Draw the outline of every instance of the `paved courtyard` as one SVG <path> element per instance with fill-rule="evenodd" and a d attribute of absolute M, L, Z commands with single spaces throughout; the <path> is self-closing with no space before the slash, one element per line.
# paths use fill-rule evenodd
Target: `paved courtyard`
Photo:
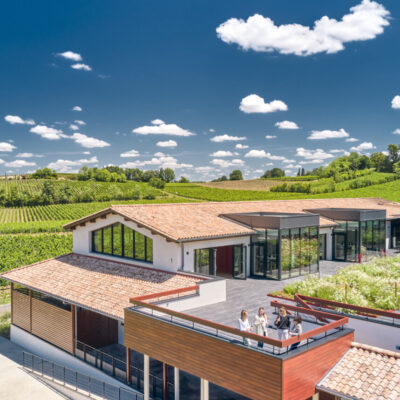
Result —
<path fill-rule="evenodd" d="M 273 324 L 275 317 L 273 314 L 274 308 L 270 306 L 271 298 L 266 296 L 268 293 L 282 289 L 289 284 L 306 278 L 306 276 L 302 276 L 280 281 L 249 278 L 242 280 L 231 279 L 227 280 L 227 301 L 203 307 L 185 311 L 186 313 L 234 327 L 237 327 L 240 312 L 244 309 L 248 311 L 250 323 L 253 321 L 259 307 L 263 306 L 267 314 L 269 324 Z M 351 264 L 351 263 L 328 261 L 320 261 L 320 277 L 334 275 L 338 270 Z M 270 329 L 269 336 L 275 337 L 275 332 Z"/>

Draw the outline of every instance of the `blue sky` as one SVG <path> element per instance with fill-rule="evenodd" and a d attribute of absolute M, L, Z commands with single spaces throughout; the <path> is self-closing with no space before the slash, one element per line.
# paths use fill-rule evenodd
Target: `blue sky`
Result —
<path fill-rule="evenodd" d="M 177 176 L 185 175 L 193 179 L 212 179 L 239 167 L 249 179 L 268 169 L 279 166 L 292 175 L 299 166 L 311 169 L 356 148 L 363 154 L 385 150 L 389 143 L 399 143 L 400 123 L 400 48 L 400 3 L 394 0 L 378 2 L 370 0 L 310 0 L 303 2 L 292 0 L 166 1 L 75 1 L 8 2 L 3 5 L 0 27 L 1 74 L 0 97 L 0 173 L 22 173 L 47 166 L 62 172 L 79 170 L 82 165 L 101 166 L 109 164 L 146 169 L 173 167 Z"/>

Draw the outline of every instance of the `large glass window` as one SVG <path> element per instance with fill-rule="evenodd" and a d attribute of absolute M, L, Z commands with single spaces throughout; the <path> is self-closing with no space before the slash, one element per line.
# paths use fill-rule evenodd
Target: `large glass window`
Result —
<path fill-rule="evenodd" d="M 195 263 L 194 268 L 196 273 L 208 275 L 214 275 L 214 263 L 215 259 L 214 254 L 214 248 L 206 248 L 204 249 L 196 249 L 194 252 L 194 259 Z"/>
<path fill-rule="evenodd" d="M 153 262 L 153 240 L 150 238 L 120 223 L 116 223 L 97 230 L 92 232 L 92 251 L 98 253 L 134 259 L 142 261 Z"/>
<path fill-rule="evenodd" d="M 386 250 L 386 224 L 385 220 L 375 220 L 371 221 L 365 221 L 361 222 L 361 250 L 364 255 L 371 254 L 382 251 Z"/>
<path fill-rule="evenodd" d="M 259 231 L 252 239 L 253 253 L 253 263 L 252 274 L 275 279 L 279 278 L 284 279 L 310 273 L 318 272 L 319 264 L 319 258 L 318 227 L 306 227 L 304 228 L 298 228 L 277 230 L 271 229 L 266 229 L 264 241 L 259 239 L 263 237 Z"/>

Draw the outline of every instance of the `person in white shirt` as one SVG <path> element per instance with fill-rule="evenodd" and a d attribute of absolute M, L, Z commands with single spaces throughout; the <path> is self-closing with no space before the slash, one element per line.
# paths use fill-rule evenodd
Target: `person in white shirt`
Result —
<path fill-rule="evenodd" d="M 267 336 L 267 329 L 268 323 L 267 316 L 265 312 L 263 307 L 259 307 L 258 313 L 255 317 L 255 321 L 254 326 L 255 324 L 255 333 L 261 336 Z M 259 341 L 258 343 L 258 347 L 263 348 L 264 344 L 264 343 Z"/>
<path fill-rule="evenodd" d="M 238 321 L 240 331 L 247 332 L 251 332 L 252 328 L 252 327 L 249 322 L 248 318 L 248 314 L 246 310 L 242 310 L 241 312 L 241 316 Z M 244 345 L 249 346 L 251 345 L 251 343 L 250 339 L 243 337 L 243 341 Z"/>

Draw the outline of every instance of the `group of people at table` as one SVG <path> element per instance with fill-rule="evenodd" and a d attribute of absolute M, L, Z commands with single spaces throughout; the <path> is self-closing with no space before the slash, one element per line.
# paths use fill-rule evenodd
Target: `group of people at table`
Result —
<path fill-rule="evenodd" d="M 275 327 L 276 325 L 279 340 L 283 341 L 287 339 L 291 336 L 300 336 L 302 333 L 302 320 L 301 316 L 295 316 L 293 320 L 293 326 L 291 327 L 290 319 L 285 308 L 281 307 L 278 315 L 274 322 Z M 263 307 L 260 307 L 255 318 L 254 324 L 249 323 L 248 314 L 246 310 L 241 310 L 241 315 L 238 321 L 240 331 L 247 332 L 251 332 L 261 336 L 268 336 L 268 321 L 267 316 Z M 250 338 L 243 337 L 243 343 L 248 346 L 252 345 Z M 290 350 L 297 348 L 300 343 L 300 341 L 291 345 Z M 260 341 L 258 343 L 258 347 L 263 348 L 264 343 Z"/>

